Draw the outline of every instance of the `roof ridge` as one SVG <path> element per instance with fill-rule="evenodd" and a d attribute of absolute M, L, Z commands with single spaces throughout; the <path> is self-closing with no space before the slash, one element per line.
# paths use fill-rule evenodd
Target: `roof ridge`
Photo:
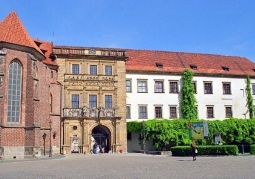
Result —
<path fill-rule="evenodd" d="M 25 28 L 23 24 L 15 11 L 12 11 L 0 24 L 0 41 L 13 44 L 24 46 L 35 49 L 39 53 L 44 56 L 42 52 L 39 48 L 35 43 L 34 41 L 30 36 L 28 32 Z M 7 32 L 6 30 L 7 28 Z"/>

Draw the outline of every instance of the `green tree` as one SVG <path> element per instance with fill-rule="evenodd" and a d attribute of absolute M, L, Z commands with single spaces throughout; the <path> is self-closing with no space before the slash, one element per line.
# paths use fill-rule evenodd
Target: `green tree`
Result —
<path fill-rule="evenodd" d="M 249 114 L 250 119 L 253 119 L 254 117 L 253 111 L 254 113 L 253 98 L 251 93 L 251 89 L 250 85 L 251 87 L 250 78 L 251 77 L 247 76 L 246 89 L 247 103 Z"/>
<path fill-rule="evenodd" d="M 183 73 L 182 80 L 183 78 L 183 83 L 181 93 L 182 91 L 181 109 L 184 120 L 185 119 L 189 120 L 193 120 L 198 118 L 197 114 L 196 103 L 196 99 L 194 93 L 194 87 L 192 79 L 193 79 L 193 73 L 191 70 L 187 69 L 185 69 Z"/>

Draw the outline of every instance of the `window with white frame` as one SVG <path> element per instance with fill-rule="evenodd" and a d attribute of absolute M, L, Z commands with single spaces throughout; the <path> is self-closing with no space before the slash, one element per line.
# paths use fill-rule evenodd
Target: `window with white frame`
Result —
<path fill-rule="evenodd" d="M 97 75 L 97 65 L 90 65 L 90 75 Z"/>
<path fill-rule="evenodd" d="M 177 117 L 177 107 L 175 106 L 170 106 L 170 119 L 178 118 Z"/>
<path fill-rule="evenodd" d="M 7 122 L 10 123 L 18 123 L 20 122 L 21 104 L 21 98 L 22 80 L 22 67 L 20 63 L 14 59 L 9 66 L 8 86 L 8 98 L 7 108 L 8 106 L 7 113 Z"/>
<path fill-rule="evenodd" d="M 212 82 L 204 82 L 204 94 L 212 94 L 213 93 L 212 86 Z"/>
<path fill-rule="evenodd" d="M 162 118 L 162 106 L 155 106 L 155 118 Z"/>
<path fill-rule="evenodd" d="M 146 93 L 147 91 L 147 80 L 138 80 L 138 93 Z"/>
<path fill-rule="evenodd" d="M 110 75 L 108 76 L 112 75 L 112 66 L 105 66 L 105 75 Z"/>
<path fill-rule="evenodd" d="M 225 110 L 226 118 L 234 117 L 232 115 L 232 106 L 225 106 Z"/>
<path fill-rule="evenodd" d="M 139 108 L 139 119 L 147 119 L 147 106 L 145 105 L 140 105 Z"/>
<path fill-rule="evenodd" d="M 80 71 L 79 67 L 79 64 L 72 64 L 72 74 L 79 74 L 79 69 Z"/>
<path fill-rule="evenodd" d="M 112 95 L 105 95 L 105 108 L 112 108 Z"/>
<path fill-rule="evenodd" d="M 131 107 L 132 106 L 128 105 L 126 107 L 126 119 L 131 119 Z"/>
<path fill-rule="evenodd" d="M 255 95 L 255 84 L 252 84 L 252 94 Z"/>
<path fill-rule="evenodd" d="M 154 88 L 154 92 L 157 93 L 163 93 L 164 92 L 164 88 L 163 81 L 155 81 Z"/>
<path fill-rule="evenodd" d="M 79 108 L 79 94 L 72 94 L 71 96 L 71 100 L 72 108 Z"/>
<path fill-rule="evenodd" d="M 194 81 L 193 83 L 192 81 L 193 85 L 194 92 L 196 95 L 197 91 L 197 82 Z"/>
<path fill-rule="evenodd" d="M 231 83 L 223 83 L 223 94 L 231 94 Z"/>
<path fill-rule="evenodd" d="M 207 118 L 214 118 L 214 107 L 212 106 L 207 106 L 207 112 L 206 110 L 207 114 Z"/>
<path fill-rule="evenodd" d="M 132 82 L 129 78 L 127 81 L 126 79 L 126 92 L 132 92 Z"/>
<path fill-rule="evenodd" d="M 178 82 L 176 81 L 170 81 L 170 93 L 178 93 L 179 92 L 178 89 Z"/>
<path fill-rule="evenodd" d="M 90 96 L 89 94 L 89 107 L 92 108 L 96 108 L 97 106 L 97 95 L 95 95 L 91 94 Z"/>

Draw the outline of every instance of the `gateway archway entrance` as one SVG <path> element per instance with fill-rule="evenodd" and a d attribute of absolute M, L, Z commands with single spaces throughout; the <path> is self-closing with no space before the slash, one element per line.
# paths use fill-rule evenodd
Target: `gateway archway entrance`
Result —
<path fill-rule="evenodd" d="M 111 137 L 110 132 L 108 128 L 102 125 L 98 125 L 100 126 L 96 126 L 92 131 L 92 141 L 91 146 L 93 151 L 93 147 L 96 142 L 99 146 L 100 152 L 108 153 L 110 149 L 111 143 L 110 139 Z"/>

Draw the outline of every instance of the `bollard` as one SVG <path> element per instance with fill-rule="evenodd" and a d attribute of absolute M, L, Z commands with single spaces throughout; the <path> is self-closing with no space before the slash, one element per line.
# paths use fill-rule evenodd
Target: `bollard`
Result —
<path fill-rule="evenodd" d="M 244 154 L 244 145 L 243 144 L 241 145 L 242 149 L 242 154 Z"/>

